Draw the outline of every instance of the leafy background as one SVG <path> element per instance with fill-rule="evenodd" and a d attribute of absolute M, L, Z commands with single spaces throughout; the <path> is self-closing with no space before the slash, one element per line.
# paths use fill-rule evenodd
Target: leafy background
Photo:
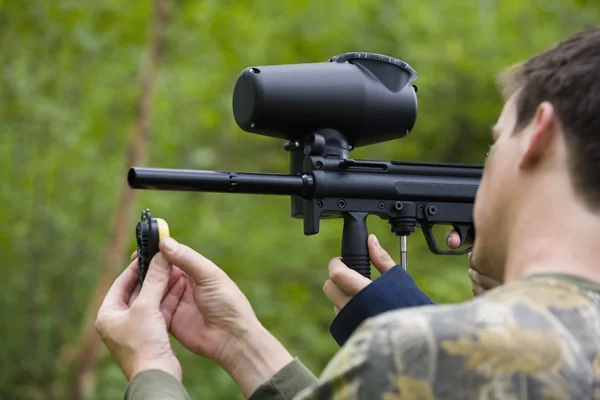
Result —
<path fill-rule="evenodd" d="M 129 165 L 286 173 L 289 163 L 280 141 L 242 132 L 234 122 L 231 109 L 232 88 L 238 75 L 246 66 L 325 61 L 335 54 L 359 50 L 386 54 L 406 61 L 418 71 L 419 115 L 415 129 L 408 138 L 356 150 L 355 158 L 481 163 L 490 141 L 490 129 L 502 105 L 495 81 L 497 73 L 580 29 L 597 24 L 600 10 L 596 1 L 534 0 L 471 0 L 402 2 L 387 0 L 296 0 L 280 1 L 190 0 L 120 1 L 35 0 L 25 1 L 0 0 L 0 166 L 3 179 L 0 238 L 1 269 L 0 291 L 3 321 L 0 325 L 0 399 L 121 399 L 126 382 L 91 328 L 99 300 L 135 248 L 134 228 L 144 207 L 170 222 L 171 234 L 216 262 L 236 281 L 249 298 L 262 322 L 298 357 L 317 374 L 338 348 L 327 331 L 334 312 L 322 292 L 329 260 L 340 252 L 341 222 L 324 220 L 319 236 L 304 237 L 301 221 L 289 218 L 289 200 L 283 197 L 172 192 L 131 191 L 124 184 Z M 471 297 L 465 257 L 443 257 L 430 254 L 419 231 L 409 239 L 409 270 L 423 290 L 439 303 L 457 302 Z M 176 345 L 184 370 L 184 383 L 193 398 L 241 398 L 233 381 L 211 362 L 195 357 Z M 399 245 L 386 222 L 371 217 L 368 228 L 393 255 Z"/>

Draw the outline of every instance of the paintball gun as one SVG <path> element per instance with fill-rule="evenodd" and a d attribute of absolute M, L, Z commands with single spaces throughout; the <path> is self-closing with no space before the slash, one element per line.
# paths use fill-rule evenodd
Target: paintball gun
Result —
<path fill-rule="evenodd" d="M 241 72 L 234 87 L 232 104 L 235 121 L 241 129 L 247 132 L 285 140 L 284 150 L 289 153 L 290 174 L 225 172 L 131 167 L 127 177 L 129 188 L 138 189 L 235 193 L 291 196 L 291 217 L 304 219 L 304 235 L 318 234 L 321 219 L 343 218 L 341 254 L 343 263 L 370 279 L 370 263 L 367 244 L 367 217 L 372 214 L 390 222 L 392 232 L 400 237 L 400 265 L 407 269 L 407 237 L 419 226 L 422 230 L 429 248 L 434 254 L 466 254 L 469 250 L 443 250 L 437 245 L 433 233 L 433 225 L 452 225 L 464 244 L 468 235 L 474 237 L 472 217 L 473 202 L 482 174 L 482 165 L 359 160 L 350 158 L 350 152 L 359 147 L 405 137 L 412 131 L 417 115 L 417 87 L 412 83 L 418 75 L 406 62 L 387 56 L 371 53 L 354 52 L 337 55 L 326 62 L 249 67 Z M 141 219 L 147 218 L 148 210 Z"/>

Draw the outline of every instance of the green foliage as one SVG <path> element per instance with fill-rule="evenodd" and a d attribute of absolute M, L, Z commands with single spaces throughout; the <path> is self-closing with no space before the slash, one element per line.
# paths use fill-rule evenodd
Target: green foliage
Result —
<path fill-rule="evenodd" d="M 51 399 L 53 391 L 66 385 L 60 368 L 79 335 L 86 306 L 90 301 L 111 229 L 111 218 L 128 166 L 123 164 L 139 93 L 139 67 L 146 47 L 153 2 L 81 2 L 74 0 L 40 1 L 4 1 L 0 1 L 0 52 L 3 61 L 0 76 L 0 166 L 3 178 L 0 239 L 3 278 L 0 292 L 4 324 L 0 324 L 0 397 L 15 399 Z M 575 31 L 598 22 L 598 7 L 594 1 L 504 0 L 403 2 L 386 0 L 275 1 L 179 0 L 170 9 L 164 56 L 161 61 L 150 127 L 148 166 L 246 171 L 286 172 L 288 161 L 281 142 L 242 132 L 235 124 L 230 108 L 233 85 L 241 69 L 253 65 L 324 61 L 336 54 L 358 50 L 387 54 L 405 60 L 419 72 L 419 117 L 414 131 L 406 139 L 356 150 L 355 158 L 481 163 L 490 141 L 490 128 L 503 105 L 495 84 L 496 74 Z M 173 236 L 193 247 L 222 267 L 246 293 L 263 323 L 317 374 L 338 348 L 327 331 L 334 311 L 320 290 L 327 277 L 327 262 L 340 253 L 341 222 L 324 220 L 319 236 L 304 237 L 301 221 L 289 218 L 289 199 L 276 197 L 164 192 L 138 192 L 135 210 L 147 207 L 170 223 Z M 420 286 L 438 303 L 460 302 L 471 297 L 465 257 L 441 257 L 430 254 L 419 231 L 409 239 L 409 269 Z M 209 361 L 199 359 L 176 345 L 184 367 L 185 383 L 193 398 L 242 398 L 230 378 Z M 92 400 L 120 398 L 126 382 L 108 355 L 101 353 Z M 393 255 L 399 246 L 386 223 L 372 217 L 369 228 Z M 133 235 L 138 211 L 130 222 L 132 236 L 121 266 L 135 247 Z"/>

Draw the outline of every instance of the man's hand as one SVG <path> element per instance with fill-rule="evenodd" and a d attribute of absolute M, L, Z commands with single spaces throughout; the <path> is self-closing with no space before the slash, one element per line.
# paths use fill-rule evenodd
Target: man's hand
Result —
<path fill-rule="evenodd" d="M 336 314 L 357 294 L 369 284 L 373 281 L 363 276 L 357 272 L 349 268 L 342 262 L 340 257 L 336 257 L 330 261 L 328 266 L 330 279 L 325 282 L 323 290 L 328 299 L 333 303 Z M 380 245 L 375 235 L 371 234 L 368 239 L 368 244 L 369 256 L 373 264 L 378 271 L 383 274 L 397 264 L 384 249 Z"/>
<path fill-rule="evenodd" d="M 329 266 L 329 278 L 324 285 L 323 290 L 328 299 L 334 304 L 334 309 L 337 314 L 350 300 L 372 281 L 346 266 L 338 256 L 330 261 Z M 383 274 L 397 264 L 380 245 L 374 235 L 369 235 L 368 242 L 369 255 L 373 264 L 378 271 Z M 478 272 L 471 262 L 471 255 L 469 252 L 469 266 L 468 275 L 472 283 L 472 290 L 475 296 L 502 284 Z M 460 237 L 456 231 L 450 231 L 447 237 L 447 243 L 450 248 L 455 249 L 461 247 Z M 468 239 L 467 244 L 471 243 L 473 239 Z"/>
<path fill-rule="evenodd" d="M 235 380 L 243 394 L 248 397 L 263 383 L 294 359 L 285 349 L 260 323 L 247 299 L 234 282 L 218 266 L 189 247 L 167 237 L 159 242 L 160 251 L 167 261 L 183 270 L 187 277 L 183 294 L 178 304 L 172 311 L 172 319 L 170 325 L 170 332 L 183 346 L 194 353 L 211 359 L 221 366 Z"/>
<path fill-rule="evenodd" d="M 181 381 L 181 367 L 171 347 L 167 330 L 171 321 L 168 309 L 173 309 L 184 291 L 185 283 L 180 270 L 174 270 L 161 254 L 157 254 L 152 260 L 143 287 L 138 286 L 138 266 L 135 258 L 122 274 L 118 277 L 109 290 L 98 312 L 94 326 L 129 382 L 142 370 L 159 369 L 171 374 Z"/>
<path fill-rule="evenodd" d="M 468 254 L 468 262 L 469 266 L 468 275 L 472 283 L 472 291 L 475 296 L 477 296 L 502 284 L 489 277 L 478 272 L 472 262 L 471 251 Z M 453 230 L 447 235 L 447 243 L 450 248 L 455 249 L 459 248 L 461 245 L 459 234 Z M 466 244 L 472 243 L 472 239 L 468 239 Z"/>

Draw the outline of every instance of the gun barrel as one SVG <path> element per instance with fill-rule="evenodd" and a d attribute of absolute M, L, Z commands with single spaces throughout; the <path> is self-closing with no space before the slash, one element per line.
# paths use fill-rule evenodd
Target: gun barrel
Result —
<path fill-rule="evenodd" d="M 312 190 L 313 183 L 311 178 L 305 175 L 299 176 L 279 174 L 247 173 L 192 170 L 177 169 L 145 168 L 131 167 L 127 178 L 129 187 L 137 189 L 215 192 L 226 193 L 260 194 L 277 195 L 308 195 Z"/>

